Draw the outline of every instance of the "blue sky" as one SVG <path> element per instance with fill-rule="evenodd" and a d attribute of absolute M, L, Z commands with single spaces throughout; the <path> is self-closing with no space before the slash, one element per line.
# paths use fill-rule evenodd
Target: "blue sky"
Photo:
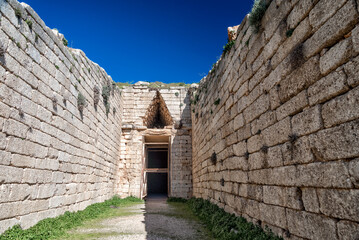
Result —
<path fill-rule="evenodd" d="M 49 27 L 58 29 L 68 39 L 70 47 L 82 49 L 91 60 L 99 64 L 117 82 L 157 81 L 166 82 L 184 82 L 188 83 L 199 82 L 201 78 L 207 74 L 213 64 L 221 55 L 223 46 L 227 40 L 227 27 L 240 24 L 244 17 L 251 9 L 254 0 L 182 0 L 118 0 L 104 0 L 100 1 L 70 0 L 52 1 L 46 0 L 23 0 L 36 11 Z"/>

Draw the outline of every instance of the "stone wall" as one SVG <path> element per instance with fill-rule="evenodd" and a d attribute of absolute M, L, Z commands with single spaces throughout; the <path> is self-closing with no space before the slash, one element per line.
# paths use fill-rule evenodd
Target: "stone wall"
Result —
<path fill-rule="evenodd" d="M 0 0 L 0 130 L 0 233 L 16 223 L 26 228 L 44 218 L 57 216 L 65 212 L 83 209 L 90 204 L 108 199 L 119 192 L 118 169 L 121 130 L 122 100 L 118 89 L 113 88 L 109 101 L 111 106 L 107 117 L 101 93 L 104 85 L 112 86 L 112 80 L 103 69 L 88 59 L 82 51 L 64 47 L 61 34 L 48 28 L 35 12 L 28 5 L 12 0 Z M 84 108 L 82 117 L 79 112 L 77 99 L 80 92 L 86 99 L 87 104 Z M 94 90 L 97 85 L 99 95 L 95 98 Z M 95 109 L 94 102 L 99 97 L 99 102 Z"/>
<path fill-rule="evenodd" d="M 201 82 L 193 98 L 193 190 L 194 196 L 210 200 L 226 210 L 241 215 L 258 224 L 270 227 L 274 232 L 287 239 L 359 239 L 359 217 L 359 73 L 359 29 L 358 0 L 306 0 L 276 1 L 272 0 L 262 20 L 262 27 L 258 33 L 254 33 L 246 17 L 238 28 L 238 37 L 233 47 L 217 63 L 212 71 Z"/>
<path fill-rule="evenodd" d="M 142 160 L 144 152 L 143 149 L 144 145 L 143 136 L 148 135 L 171 135 L 170 164 L 170 179 L 171 189 L 170 196 L 188 198 L 192 195 L 192 165 L 191 159 L 192 155 L 191 144 L 191 117 L 189 105 L 189 98 L 188 89 L 181 87 L 172 87 L 169 89 L 160 89 L 159 91 L 166 105 L 174 123 L 164 129 L 149 129 L 145 126 L 144 121 L 147 111 L 156 95 L 156 90 L 143 86 L 134 86 L 123 89 L 124 108 L 123 129 L 121 143 L 120 178 L 121 184 L 121 196 L 130 196 L 128 195 L 140 196 L 141 182 Z M 182 127 L 180 128 L 174 127 L 181 121 Z"/>

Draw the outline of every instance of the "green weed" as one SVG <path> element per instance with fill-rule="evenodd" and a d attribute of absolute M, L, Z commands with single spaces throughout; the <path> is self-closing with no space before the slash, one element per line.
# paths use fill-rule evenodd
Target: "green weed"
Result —
<path fill-rule="evenodd" d="M 30 29 L 31 30 L 32 30 L 32 26 L 33 24 L 31 20 L 27 19 L 26 22 Z"/>
<path fill-rule="evenodd" d="M 6 231 L 0 236 L 0 240 L 25 240 L 60 239 L 64 239 L 67 233 L 65 233 L 69 230 L 83 225 L 85 221 L 93 219 L 106 217 L 111 214 L 113 209 L 110 207 L 120 207 L 143 202 L 142 200 L 133 197 L 129 197 L 124 199 L 120 199 L 119 197 L 113 197 L 113 198 L 104 202 L 100 203 L 93 204 L 89 206 L 84 210 L 76 212 L 66 212 L 62 215 L 55 218 L 48 218 L 43 220 L 39 222 L 34 226 L 26 230 L 22 230 L 20 226 L 17 225 Z"/>
<path fill-rule="evenodd" d="M 235 40 L 231 40 L 233 41 L 228 41 L 226 45 L 224 46 L 223 47 L 223 53 L 225 54 L 230 51 L 230 50 L 235 43 Z"/>
<path fill-rule="evenodd" d="M 259 30 L 261 26 L 261 21 L 268 7 L 268 5 L 266 2 L 266 0 L 255 0 L 250 14 L 249 17 L 249 24 L 254 28 L 254 32 L 256 33 L 260 31 Z"/>
<path fill-rule="evenodd" d="M 64 46 L 68 46 L 68 40 L 64 37 L 62 40 L 62 41 L 64 45 Z"/>
<path fill-rule="evenodd" d="M 242 217 L 238 217 L 233 214 L 228 213 L 214 204 L 213 204 L 207 200 L 205 200 L 198 198 L 193 198 L 189 200 L 188 199 L 187 203 L 195 215 L 197 215 L 202 222 L 209 228 L 216 239 L 227 240 L 233 240 L 237 239 L 246 240 L 277 240 L 281 239 L 273 234 L 272 232 L 266 233 L 262 228 L 258 226 L 248 222 Z"/>

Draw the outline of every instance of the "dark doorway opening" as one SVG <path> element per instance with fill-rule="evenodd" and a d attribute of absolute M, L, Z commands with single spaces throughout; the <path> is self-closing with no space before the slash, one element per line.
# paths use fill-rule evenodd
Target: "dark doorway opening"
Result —
<path fill-rule="evenodd" d="M 167 198 L 171 194 L 170 183 L 170 135 L 161 135 L 150 135 L 144 136 L 144 140 L 145 144 L 144 148 L 143 167 L 141 183 L 141 198 L 156 197 Z"/>
<path fill-rule="evenodd" d="M 167 173 L 148 173 L 148 195 L 150 196 L 156 194 L 167 195 L 168 193 L 167 188 L 168 190 L 168 180 Z"/>
<path fill-rule="evenodd" d="M 147 168 L 168 168 L 168 151 L 167 149 L 159 148 L 149 148 L 148 151 L 148 161 Z"/>

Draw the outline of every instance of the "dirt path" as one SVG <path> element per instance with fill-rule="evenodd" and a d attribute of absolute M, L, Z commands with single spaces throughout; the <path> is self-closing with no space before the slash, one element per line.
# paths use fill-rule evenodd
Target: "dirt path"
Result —
<path fill-rule="evenodd" d="M 105 219 L 93 220 L 88 222 L 82 227 L 72 231 L 67 239 L 85 239 L 124 240 L 148 240 L 197 239 L 212 239 L 206 229 L 198 221 L 193 215 L 184 203 L 166 203 L 166 199 L 162 198 L 148 199 L 145 203 L 133 205 L 129 207 L 124 207 L 113 209 L 113 216 Z"/>

